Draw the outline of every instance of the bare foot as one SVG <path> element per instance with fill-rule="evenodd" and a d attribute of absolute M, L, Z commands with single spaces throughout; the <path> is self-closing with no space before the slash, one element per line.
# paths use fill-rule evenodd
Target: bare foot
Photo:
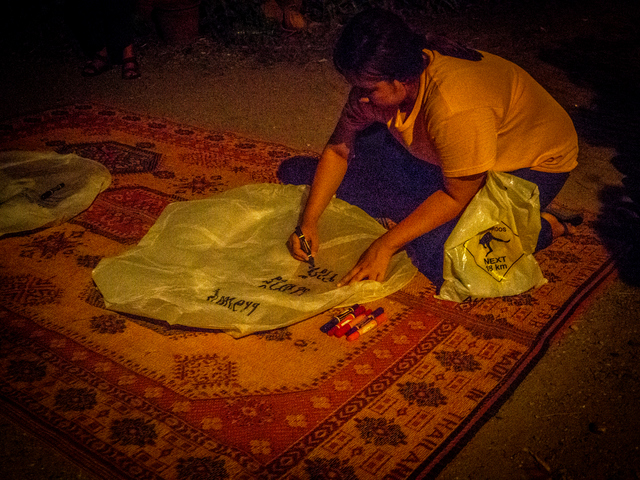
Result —
<path fill-rule="evenodd" d="M 547 212 L 542 212 L 541 217 L 548 221 L 551 227 L 552 231 L 552 235 L 554 239 L 562 236 L 575 234 L 576 230 L 576 226 L 570 223 L 566 222 L 561 222 L 558 218 L 551 214 Z"/>
<path fill-rule="evenodd" d="M 95 54 L 93 58 L 86 63 L 82 71 L 82 75 L 86 77 L 93 77 L 101 74 L 111 69 L 111 66 L 106 47 Z"/>

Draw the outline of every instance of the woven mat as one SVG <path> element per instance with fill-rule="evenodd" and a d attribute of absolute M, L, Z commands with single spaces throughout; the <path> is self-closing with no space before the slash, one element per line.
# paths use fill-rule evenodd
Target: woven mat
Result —
<path fill-rule="evenodd" d="M 90 208 L 66 224 L 31 233 L 0 238 L 0 375 L 2 411 L 93 473 L 108 479 L 286 478 L 291 479 L 395 479 L 435 475 L 509 395 L 545 351 L 550 341 L 613 270 L 611 258 L 596 236 L 589 217 L 574 236 L 560 239 L 537 257 L 549 284 L 516 297 L 454 303 L 435 300 L 433 286 L 420 274 L 402 290 L 367 307 L 383 306 L 391 320 L 355 343 L 326 336 L 318 330 L 332 315 L 331 311 L 285 329 L 234 339 L 223 333 L 183 329 L 107 310 L 91 278 L 91 271 L 102 257 L 119 254 L 138 242 L 168 203 L 206 197 L 246 183 L 274 182 L 278 162 L 293 155 L 310 155 L 288 148 L 95 105 L 76 105 L 12 120 L 0 125 L 0 149 L 69 151 L 101 162 L 112 171 L 113 183 Z"/>

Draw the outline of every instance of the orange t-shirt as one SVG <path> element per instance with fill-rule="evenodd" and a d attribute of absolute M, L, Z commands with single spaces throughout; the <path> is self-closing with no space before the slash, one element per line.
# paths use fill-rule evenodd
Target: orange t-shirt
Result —
<path fill-rule="evenodd" d="M 524 168 L 548 172 L 568 172 L 576 167 L 578 148 L 576 131 L 568 114 L 535 80 L 520 67 L 500 57 L 483 52 L 483 59 L 475 62 L 442 55 L 425 49 L 428 64 L 421 76 L 418 96 L 412 112 L 405 118 L 399 111 L 379 108 L 369 103 L 361 103 L 356 92 L 351 93 L 330 142 L 335 143 L 345 142 L 350 146 L 357 133 L 374 122 L 384 122 L 389 130 L 414 156 L 439 166 L 446 177 L 467 176 L 492 170 L 506 172 Z"/>

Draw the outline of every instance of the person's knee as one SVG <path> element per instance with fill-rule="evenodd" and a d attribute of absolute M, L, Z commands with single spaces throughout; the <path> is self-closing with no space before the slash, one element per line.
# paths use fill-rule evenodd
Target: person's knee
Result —
<path fill-rule="evenodd" d="M 277 177 L 283 184 L 304 185 L 310 185 L 313 180 L 318 163 L 318 159 L 314 157 L 302 156 L 295 156 L 284 160 L 279 166 L 276 173 Z"/>

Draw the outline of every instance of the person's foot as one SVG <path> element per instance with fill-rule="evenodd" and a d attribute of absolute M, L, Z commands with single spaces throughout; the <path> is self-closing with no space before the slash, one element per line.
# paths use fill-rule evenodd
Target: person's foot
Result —
<path fill-rule="evenodd" d="M 107 55 L 100 52 L 95 55 L 93 59 L 89 60 L 85 65 L 82 71 L 82 75 L 85 77 L 93 77 L 101 74 L 111 69 L 111 63 Z"/>
<path fill-rule="evenodd" d="M 307 27 L 307 21 L 301 12 L 302 2 L 301 0 L 268 0 L 262 4 L 263 12 L 267 18 L 273 19 L 278 23 L 286 30 L 292 32 L 298 31 Z"/>
<path fill-rule="evenodd" d="M 300 11 L 300 6 L 301 2 L 291 0 L 284 3 L 282 8 L 283 12 L 283 29 L 290 31 L 296 31 L 303 30 L 307 25 L 307 21 Z"/>
<path fill-rule="evenodd" d="M 265 16 L 270 19 L 274 20 L 277 24 L 282 24 L 283 20 L 283 11 L 281 7 L 276 0 L 268 0 L 262 4 L 262 9 Z"/>
<path fill-rule="evenodd" d="M 130 80 L 140 78 L 141 74 L 140 67 L 135 54 L 133 44 L 130 44 L 123 49 L 122 56 L 122 78 L 126 80 Z"/>
<path fill-rule="evenodd" d="M 552 231 L 553 239 L 563 236 L 572 235 L 576 234 L 577 228 L 575 228 L 583 222 L 582 216 L 576 215 L 570 217 L 564 218 L 560 216 L 557 216 L 548 212 L 542 212 L 540 216 L 550 224 Z"/>
<path fill-rule="evenodd" d="M 141 77 L 140 67 L 136 58 L 137 57 L 130 57 L 126 58 L 123 58 L 122 71 L 122 78 L 126 80 L 136 79 Z"/>

